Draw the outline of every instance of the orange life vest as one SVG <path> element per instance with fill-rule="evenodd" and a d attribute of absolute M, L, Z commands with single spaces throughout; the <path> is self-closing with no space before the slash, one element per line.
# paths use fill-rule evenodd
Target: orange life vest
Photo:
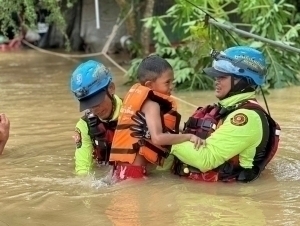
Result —
<path fill-rule="evenodd" d="M 196 180 L 213 182 L 216 181 L 236 181 L 249 182 L 254 180 L 259 177 L 260 174 L 276 153 L 278 149 L 280 129 L 279 125 L 268 114 L 255 100 L 249 100 L 239 104 L 239 106 L 232 109 L 221 108 L 217 105 L 213 106 L 208 106 L 204 108 L 198 108 L 196 112 L 190 117 L 185 126 L 185 133 L 192 133 L 203 139 L 205 139 L 219 127 L 228 115 L 235 110 L 241 108 L 254 110 L 258 113 L 262 121 L 263 129 L 263 137 L 261 142 L 257 149 L 254 157 L 252 169 L 244 169 L 239 164 L 239 156 L 234 157 L 215 169 L 204 173 L 195 168 L 183 163 L 176 158 L 173 165 L 173 172 L 178 175 L 182 176 L 186 176 L 192 179 Z"/>
<path fill-rule="evenodd" d="M 137 153 L 144 156 L 152 164 L 163 165 L 164 159 L 168 156 L 172 146 L 158 146 L 153 144 L 149 139 L 131 137 L 130 125 L 131 126 L 136 124 L 131 117 L 139 111 L 146 100 L 149 99 L 160 104 L 162 125 L 164 132 L 168 132 L 172 131 L 175 133 L 179 132 L 180 115 L 177 112 L 177 107 L 175 102 L 171 97 L 155 92 L 148 88 L 139 84 L 134 84 L 125 97 L 121 108 L 117 126 L 113 140 L 110 157 L 110 161 L 127 163 L 132 164 L 134 161 Z"/>

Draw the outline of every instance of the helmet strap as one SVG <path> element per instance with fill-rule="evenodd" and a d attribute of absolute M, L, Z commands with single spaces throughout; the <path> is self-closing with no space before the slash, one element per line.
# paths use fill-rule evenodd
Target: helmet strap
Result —
<path fill-rule="evenodd" d="M 110 114 L 108 118 L 107 117 L 107 121 L 111 120 L 114 114 L 116 107 L 116 101 L 113 95 L 111 95 L 108 91 L 108 89 L 106 89 L 106 93 L 107 95 L 110 99 L 112 103 L 112 109 Z"/>
<path fill-rule="evenodd" d="M 244 78 L 240 78 L 240 79 L 235 85 L 235 78 L 238 78 L 234 76 L 230 76 L 231 78 L 231 88 L 227 95 L 223 98 L 221 99 L 225 99 L 232 96 L 243 93 L 252 92 L 256 90 L 257 86 L 255 86 L 248 80 Z"/>

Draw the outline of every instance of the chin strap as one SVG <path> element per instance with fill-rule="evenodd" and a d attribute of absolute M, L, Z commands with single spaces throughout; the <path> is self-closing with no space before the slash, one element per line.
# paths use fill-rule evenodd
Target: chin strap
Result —
<path fill-rule="evenodd" d="M 111 112 L 109 116 L 106 120 L 108 121 L 111 120 L 114 114 L 116 107 L 116 98 L 115 100 L 114 95 L 111 95 L 108 91 L 107 89 L 106 92 L 106 93 L 110 100 L 111 100 L 112 104 L 112 108 Z"/>
<path fill-rule="evenodd" d="M 240 79 L 237 84 L 234 84 L 235 80 L 236 80 L 236 76 L 231 76 L 231 88 L 227 95 L 220 100 L 222 100 L 235 95 L 243 93 L 251 92 L 256 91 L 254 90 L 258 87 L 252 85 L 249 81 L 243 78 L 238 78 Z"/>

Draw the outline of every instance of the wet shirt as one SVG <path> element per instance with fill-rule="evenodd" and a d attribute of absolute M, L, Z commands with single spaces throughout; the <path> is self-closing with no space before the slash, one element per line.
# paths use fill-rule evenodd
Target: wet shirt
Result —
<path fill-rule="evenodd" d="M 94 165 L 93 156 L 93 144 L 91 138 L 88 133 L 88 126 L 86 122 L 82 119 L 80 119 L 77 123 L 75 129 L 74 139 L 76 144 L 75 159 L 75 171 L 77 175 L 85 175 L 89 174 L 92 170 Z M 118 96 L 114 95 L 114 97 L 116 101 L 116 105 L 114 113 L 112 119 L 109 121 L 117 121 L 119 114 L 120 108 L 122 104 L 122 101 Z"/>
<path fill-rule="evenodd" d="M 263 130 L 261 118 L 254 110 L 242 109 L 237 109 L 228 115 L 221 126 L 206 139 L 206 145 L 201 147 L 197 150 L 194 149 L 194 144 L 191 142 L 184 142 L 180 144 L 173 145 L 171 153 L 177 157 L 183 162 L 199 169 L 200 171 L 205 172 L 216 168 L 228 160 L 237 155 L 239 156 L 240 165 L 244 168 L 252 168 L 253 164 L 253 159 L 256 153 L 256 147 L 261 143 L 263 135 Z M 247 93 L 236 95 L 220 101 L 220 104 L 225 107 L 233 106 L 237 103 L 246 100 L 255 98 L 255 92 Z"/>

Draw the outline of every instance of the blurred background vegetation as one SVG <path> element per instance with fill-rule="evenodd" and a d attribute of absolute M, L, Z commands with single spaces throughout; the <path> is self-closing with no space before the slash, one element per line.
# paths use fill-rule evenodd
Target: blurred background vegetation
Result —
<path fill-rule="evenodd" d="M 128 82 L 136 82 L 136 69 L 142 58 L 154 52 L 166 58 L 174 68 L 175 74 L 175 84 L 178 89 L 191 90 L 197 89 L 206 90 L 212 88 L 212 80 L 202 74 L 202 68 L 212 65 L 209 53 L 212 48 L 220 50 L 237 44 L 225 30 L 204 23 L 205 13 L 184 0 L 167 0 L 163 1 L 153 0 L 115 0 L 119 6 L 121 13 L 125 14 L 133 3 L 134 9 L 126 21 L 126 32 L 133 38 L 128 47 L 131 58 L 131 63 L 127 74 Z M 263 37 L 300 48 L 299 30 L 300 26 L 300 2 L 296 0 L 254 0 L 248 1 L 226 0 L 189 0 L 222 23 L 228 24 Z M 64 36 L 66 41 L 66 47 L 70 49 L 71 47 L 67 33 L 66 14 L 79 0 L 64 0 L 60 1 L 46 0 L 42 1 L 32 0 L 0 0 L 0 6 L 1 12 L 0 17 L 1 33 L 7 35 L 10 30 L 16 31 L 21 28 L 17 21 L 24 27 L 35 29 L 37 20 L 36 7 L 41 7 L 49 12 L 46 19 L 48 23 L 55 24 Z M 272 88 L 280 88 L 292 85 L 299 85 L 300 55 L 249 38 L 241 37 L 232 32 L 231 33 L 240 45 L 249 45 L 262 51 L 266 55 L 269 69 L 265 89 Z"/>

